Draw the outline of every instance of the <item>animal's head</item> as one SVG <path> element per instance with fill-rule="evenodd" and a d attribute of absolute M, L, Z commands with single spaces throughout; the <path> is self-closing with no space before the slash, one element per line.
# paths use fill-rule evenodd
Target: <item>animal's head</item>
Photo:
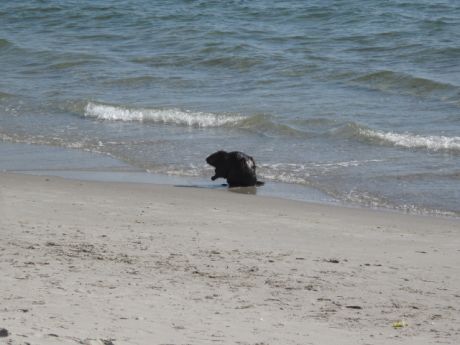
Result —
<path fill-rule="evenodd" d="M 225 162 L 227 155 L 228 155 L 226 151 L 221 151 L 223 150 L 219 151 L 218 151 L 212 154 L 206 158 L 206 162 L 210 165 L 216 167 L 220 166 Z"/>

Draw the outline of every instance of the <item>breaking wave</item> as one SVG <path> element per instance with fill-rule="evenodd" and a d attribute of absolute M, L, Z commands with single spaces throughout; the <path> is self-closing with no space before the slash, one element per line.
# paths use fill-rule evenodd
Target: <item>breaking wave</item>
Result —
<path fill-rule="evenodd" d="M 139 108 L 131 108 L 88 102 L 84 110 L 84 116 L 101 120 L 115 121 L 160 123 L 192 127 L 222 127 L 237 128 L 269 136 L 282 136 L 302 138 L 308 138 L 325 135 L 337 138 L 347 138 L 367 142 L 374 145 L 393 145 L 399 147 L 425 149 L 433 151 L 447 151 L 460 152 L 460 136 L 421 135 L 408 133 L 387 132 L 373 129 L 351 122 L 342 125 L 322 133 L 314 131 L 316 119 L 306 120 L 300 126 L 295 122 L 281 123 L 270 115 L 258 114 L 246 116 L 224 113 L 213 113 L 183 110 L 175 108 L 165 109 Z"/>
<path fill-rule="evenodd" d="M 126 107 L 100 104 L 89 102 L 84 109 L 84 116 L 101 120 L 135 122 L 145 122 L 160 123 L 192 127 L 220 127 L 237 128 L 264 135 L 271 136 L 310 137 L 312 133 L 287 124 L 280 123 L 272 116 L 264 114 L 255 114 L 247 116 L 227 113 L 213 113 L 183 110 L 175 108 L 163 109 L 141 108 L 136 109 Z"/>
<path fill-rule="evenodd" d="M 424 149 L 432 151 L 447 151 L 460 153 L 460 136 L 422 135 L 406 132 L 402 133 L 398 133 L 390 131 L 384 131 L 372 129 L 353 122 L 349 122 L 328 132 L 329 135 L 336 138 L 344 138 L 364 142 L 373 145 L 389 145 L 411 149 Z"/>
<path fill-rule="evenodd" d="M 124 121 L 131 121 L 148 122 L 172 124 L 194 127 L 218 127 L 230 124 L 234 124 L 244 119 L 242 116 L 201 112 L 195 112 L 184 110 L 174 109 L 132 109 L 116 106 L 98 104 L 90 102 L 86 107 L 83 115 L 101 120 Z"/>
<path fill-rule="evenodd" d="M 360 128 L 358 131 L 361 136 L 367 138 L 380 140 L 400 147 L 413 148 L 422 148 L 435 151 L 447 150 L 448 151 L 460 151 L 460 137 L 434 136 L 425 136 L 406 133 L 401 134 L 392 132 L 386 132 Z"/>

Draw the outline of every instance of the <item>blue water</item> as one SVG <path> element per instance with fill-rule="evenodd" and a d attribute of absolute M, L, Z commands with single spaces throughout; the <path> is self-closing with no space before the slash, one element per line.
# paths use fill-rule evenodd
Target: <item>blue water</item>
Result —
<path fill-rule="evenodd" d="M 158 174 L 203 178 L 213 176 L 203 159 L 218 149 L 245 151 L 255 157 L 260 177 L 268 182 L 289 184 L 288 191 L 294 186 L 313 188 L 340 202 L 367 207 L 383 207 L 412 213 L 460 215 L 460 21 L 460 2 L 455 0 L 423 1 L 396 0 L 380 1 L 140 1 L 0 1 L 0 144 L 28 143 L 48 151 L 50 146 L 99 153 L 139 169 Z"/>

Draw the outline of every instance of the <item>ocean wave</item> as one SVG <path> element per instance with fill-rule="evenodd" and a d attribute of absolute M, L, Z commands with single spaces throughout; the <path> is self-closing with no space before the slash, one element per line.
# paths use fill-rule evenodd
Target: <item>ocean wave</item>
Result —
<path fill-rule="evenodd" d="M 234 124 L 244 119 L 242 116 L 200 112 L 194 112 L 186 110 L 174 109 L 133 109 L 121 107 L 94 103 L 90 102 L 86 106 L 84 113 L 84 117 L 90 117 L 102 120 L 123 121 L 130 122 L 134 121 L 172 124 L 193 127 L 217 127 Z"/>
<path fill-rule="evenodd" d="M 395 87 L 399 89 L 404 88 L 408 89 L 420 94 L 432 92 L 438 90 L 444 90 L 454 88 L 453 85 L 432 80 L 425 78 L 417 77 L 407 74 L 384 70 L 382 71 L 372 72 L 353 79 L 354 82 L 363 83 L 380 88 L 385 89 Z"/>
<path fill-rule="evenodd" d="M 121 78 L 111 79 L 103 82 L 104 84 L 112 87 L 129 88 L 133 88 L 146 87 L 151 86 L 157 84 L 161 84 L 169 87 L 178 88 L 201 87 L 200 82 L 195 80 L 178 77 L 164 77 L 156 76 L 144 75 L 142 76 L 136 76 Z"/>
<path fill-rule="evenodd" d="M 415 134 L 407 132 L 399 133 L 388 131 L 389 132 L 374 129 L 360 125 L 354 122 L 349 122 L 341 126 L 335 128 L 329 131 L 328 135 L 334 138 L 349 139 L 360 141 L 375 145 L 391 145 L 399 147 L 425 149 L 432 151 L 447 151 L 460 152 L 460 137 L 458 136 L 423 135 Z"/>
<path fill-rule="evenodd" d="M 354 122 L 349 122 L 322 133 L 311 129 L 311 127 L 332 125 L 333 121 L 325 119 L 314 119 L 282 123 L 273 116 L 262 114 L 247 116 L 232 114 L 218 113 L 196 112 L 174 108 L 166 109 L 138 108 L 131 108 L 88 102 L 84 109 L 84 116 L 100 120 L 134 122 L 145 122 L 169 124 L 183 126 L 205 128 L 223 127 L 240 129 L 268 136 L 285 137 L 305 139 L 320 136 L 329 136 L 333 138 L 357 140 L 375 145 L 392 145 L 397 147 L 426 149 L 432 151 L 447 151 L 460 152 L 460 137 L 456 136 L 422 135 L 407 133 L 387 132 L 366 127 Z M 305 127 L 310 126 L 310 131 Z"/>
<path fill-rule="evenodd" d="M 288 124 L 279 122 L 272 116 L 264 114 L 254 114 L 256 115 L 249 116 L 236 123 L 235 127 L 259 134 L 267 136 L 274 136 L 302 138 L 308 138 L 314 136 L 314 134 L 305 130 L 299 129 L 294 126 L 290 123 Z"/>
<path fill-rule="evenodd" d="M 158 67 L 174 67 L 197 66 L 201 66 L 211 68 L 218 68 L 238 70 L 247 70 L 263 63 L 264 59 L 262 57 L 254 55 L 252 56 L 236 56 L 230 52 L 228 56 L 223 55 L 219 56 L 211 56 L 199 55 L 187 56 L 168 54 L 162 54 L 154 56 L 144 57 L 139 57 L 131 59 L 132 62 L 144 65 Z"/>
<path fill-rule="evenodd" d="M 290 121 L 292 124 L 304 127 L 312 127 L 310 126 L 319 127 L 326 127 L 336 125 L 338 121 L 335 119 L 330 118 L 326 117 L 312 117 L 308 118 L 298 118 Z"/>
<path fill-rule="evenodd" d="M 312 137 L 314 134 L 300 128 L 296 128 L 297 123 L 289 124 L 281 123 L 273 116 L 265 114 L 256 114 L 244 116 L 235 114 L 221 113 L 196 112 L 174 108 L 164 109 L 140 108 L 132 108 L 88 102 L 84 108 L 84 116 L 101 120 L 115 121 L 160 123 L 192 127 L 220 127 L 235 128 L 267 136 L 274 136 L 304 138 Z M 305 121 L 301 123 L 305 126 L 308 121 Z"/>
<path fill-rule="evenodd" d="M 240 57 L 234 56 L 220 56 L 218 57 L 213 57 L 206 59 L 202 60 L 199 64 L 206 67 L 218 67 L 232 69 L 242 70 L 246 70 L 260 64 L 264 61 L 260 58 L 254 57 L 255 56 L 250 57 L 238 56 Z"/>
<path fill-rule="evenodd" d="M 149 56 L 145 57 L 137 57 L 130 59 L 130 62 L 156 68 L 163 67 L 182 67 L 187 66 L 194 62 L 194 58 L 189 56 L 176 55 L 170 54 L 171 55 L 166 54 L 160 55 Z"/>
<path fill-rule="evenodd" d="M 12 44 L 9 40 L 1 38 L 0 39 L 0 48 L 2 48 L 7 47 L 12 45 Z"/>
<path fill-rule="evenodd" d="M 106 85 L 127 86 L 143 86 L 150 85 L 154 83 L 160 81 L 158 80 L 163 81 L 159 78 L 151 76 L 139 76 L 137 77 L 133 77 L 121 78 L 109 80 L 105 82 Z"/>
<path fill-rule="evenodd" d="M 14 97 L 14 95 L 12 94 L 0 91 L 0 100 L 7 99 Z"/>
<path fill-rule="evenodd" d="M 408 133 L 399 134 L 401 133 L 377 131 L 370 129 L 359 128 L 358 131 L 360 136 L 371 139 L 376 139 L 399 147 L 412 148 L 422 148 L 434 151 L 455 151 L 460 152 L 460 137 L 434 136 L 425 136 Z"/>
<path fill-rule="evenodd" d="M 351 79 L 352 83 L 386 92 L 399 92 L 405 94 L 416 96 L 430 96 L 445 101 L 449 101 L 460 102 L 460 88 L 459 86 L 422 77 L 415 76 L 408 74 L 385 70 L 382 71 L 372 72 Z"/>
<path fill-rule="evenodd" d="M 80 66 L 97 62 L 94 60 L 67 60 L 63 59 L 62 61 L 58 61 L 50 65 L 47 67 L 53 70 L 60 70 L 69 69 Z"/>

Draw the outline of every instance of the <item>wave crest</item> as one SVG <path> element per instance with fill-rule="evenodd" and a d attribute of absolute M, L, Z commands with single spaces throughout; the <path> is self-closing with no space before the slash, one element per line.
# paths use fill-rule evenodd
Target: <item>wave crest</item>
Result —
<path fill-rule="evenodd" d="M 380 140 L 398 146 L 408 148 L 423 148 L 435 151 L 445 150 L 452 151 L 460 151 L 460 137 L 434 136 L 428 136 L 416 135 L 408 133 L 398 134 L 400 133 L 378 131 L 369 129 L 360 128 L 358 131 L 360 136 L 363 136 L 367 138 Z"/>
<path fill-rule="evenodd" d="M 440 82 L 425 78 L 413 76 L 408 74 L 400 73 L 392 71 L 384 70 L 382 71 L 373 72 L 353 79 L 354 82 L 366 84 L 383 90 L 396 88 L 397 89 L 406 89 L 412 93 L 421 95 L 431 93 L 437 91 L 441 91 L 455 89 L 455 86 L 447 83 Z"/>
<path fill-rule="evenodd" d="M 200 112 L 195 112 L 184 110 L 174 109 L 132 109 L 115 106 L 93 103 L 91 102 L 86 105 L 84 115 L 101 120 L 124 121 L 130 122 L 133 121 L 145 122 L 166 123 L 194 127 L 217 127 L 234 124 L 244 119 L 242 116 L 235 116 L 220 114 Z"/>
<path fill-rule="evenodd" d="M 2 48 L 7 47 L 12 45 L 12 44 L 9 40 L 1 38 L 0 39 L 0 47 Z"/>
<path fill-rule="evenodd" d="M 362 75 L 350 80 L 352 83 L 366 87 L 384 92 L 402 93 L 406 95 L 410 95 L 418 97 L 429 97 L 453 104 L 458 105 L 460 101 L 460 90 L 459 86 L 448 83 L 403 73 L 386 70 L 382 70 Z"/>

